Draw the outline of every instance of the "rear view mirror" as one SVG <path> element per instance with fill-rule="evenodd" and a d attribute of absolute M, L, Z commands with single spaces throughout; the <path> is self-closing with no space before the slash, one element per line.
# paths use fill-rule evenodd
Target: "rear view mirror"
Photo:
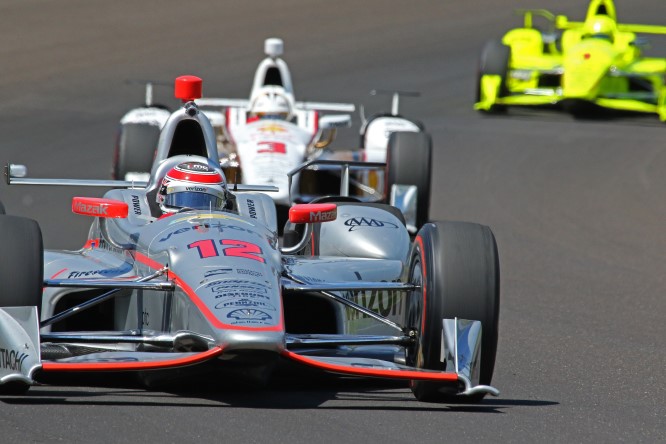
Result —
<path fill-rule="evenodd" d="M 569 24 L 568 19 L 568 17 L 564 15 L 557 15 L 555 19 L 555 27 L 558 29 L 567 29 Z"/>
<path fill-rule="evenodd" d="M 96 217 L 111 218 L 127 218 L 128 214 L 128 204 L 124 202 L 116 200 L 100 198 L 82 197 L 74 197 L 72 201 L 72 211 L 77 214 Z"/>
<path fill-rule="evenodd" d="M 23 178 L 27 176 L 27 168 L 25 165 L 17 164 L 9 164 L 7 167 L 8 176 L 11 177 L 19 178 Z"/>
<path fill-rule="evenodd" d="M 296 224 L 326 222 L 337 220 L 337 205 L 332 203 L 323 203 L 321 204 L 298 204 L 291 207 L 289 211 L 289 222 Z"/>

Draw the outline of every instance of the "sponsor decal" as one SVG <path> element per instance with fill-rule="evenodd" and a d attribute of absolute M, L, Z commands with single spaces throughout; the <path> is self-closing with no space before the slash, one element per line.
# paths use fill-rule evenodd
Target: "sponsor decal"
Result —
<path fill-rule="evenodd" d="M 272 316 L 265 312 L 261 310 L 255 309 L 244 309 L 246 308 L 234 310 L 227 314 L 227 318 L 234 319 L 237 321 L 251 322 L 252 321 L 264 321 L 272 319 Z"/>
<path fill-rule="evenodd" d="M 349 292 L 346 297 L 360 305 L 377 313 L 384 317 L 402 315 L 402 305 L 404 291 L 398 290 L 364 290 L 362 291 Z M 367 315 L 348 307 L 346 309 L 348 320 L 354 320 L 362 318 L 368 318 Z"/>
<path fill-rule="evenodd" d="M 111 277 L 115 277 L 126 273 L 132 270 L 132 265 L 128 263 L 124 263 L 124 264 L 117 268 L 104 269 L 94 270 L 87 270 L 83 271 L 73 270 L 69 272 L 67 279 L 82 278 L 93 276 L 101 276 L 107 278 Z"/>
<path fill-rule="evenodd" d="M 174 231 L 170 233 L 165 237 L 159 240 L 159 242 L 164 242 L 170 239 L 172 236 L 184 233 L 189 231 L 193 229 L 192 227 L 185 227 Z"/>
<path fill-rule="evenodd" d="M 207 171 L 213 171 L 206 165 L 194 162 L 191 163 L 187 163 L 184 167 L 185 170 L 189 169 L 189 170 L 209 172 Z"/>
<path fill-rule="evenodd" d="M 226 279 L 207 284 L 205 288 L 213 287 L 218 285 L 239 286 L 250 286 L 254 287 L 263 288 L 264 290 L 268 290 L 272 288 L 271 286 L 263 283 L 252 281 L 240 279 Z"/>
<path fill-rule="evenodd" d="M 276 132 L 280 133 L 287 132 L 287 130 L 280 125 L 278 124 L 272 123 L 270 124 L 264 125 L 259 127 L 258 130 L 262 132 Z"/>
<path fill-rule="evenodd" d="M 390 228 L 397 229 L 398 225 L 391 222 L 383 221 L 371 218 L 359 217 L 361 218 L 353 218 L 347 219 L 344 223 L 344 225 L 349 227 L 349 231 L 355 231 L 360 228 Z"/>
<path fill-rule="evenodd" d="M 0 366 L 2 369 L 15 371 L 22 372 L 22 365 L 24 361 L 29 355 L 25 353 L 15 350 L 0 348 Z"/>
<path fill-rule="evenodd" d="M 206 192 L 207 190 L 208 189 L 204 187 L 192 186 L 190 187 L 185 187 L 186 192 L 187 191 L 202 192 Z"/>
<path fill-rule="evenodd" d="M 257 151 L 258 154 L 265 153 L 286 154 L 286 145 L 280 142 L 262 141 L 257 143 L 259 149 Z"/>
<path fill-rule="evenodd" d="M 232 299 L 238 300 L 243 298 L 248 299 L 263 299 L 270 300 L 269 294 L 270 286 L 261 283 L 244 280 L 237 280 L 232 279 L 212 282 L 203 287 L 214 293 L 214 299 L 222 299 L 222 303 Z"/>
<path fill-rule="evenodd" d="M 104 215 L 108 215 L 108 206 L 98 205 L 86 204 L 79 202 L 74 202 L 74 206 L 77 211 L 81 213 L 87 214 Z"/>
<path fill-rule="evenodd" d="M 254 292 L 250 290 L 228 289 L 221 292 L 215 293 L 214 299 L 219 300 L 217 303 L 232 301 L 238 300 L 244 298 L 255 299 L 261 299 L 265 300 L 270 301 L 271 298 L 267 295 L 260 292 Z"/>
<path fill-rule="evenodd" d="M 247 199 L 247 204 L 250 218 L 256 219 L 257 217 L 255 205 L 254 201 L 251 199 Z"/>
<path fill-rule="evenodd" d="M 137 195 L 132 195 L 131 197 L 134 215 L 140 215 L 142 214 L 139 196 Z"/>
<path fill-rule="evenodd" d="M 276 311 L 276 308 L 272 305 L 262 301 L 255 300 L 244 298 L 238 299 L 234 298 L 223 301 L 218 302 L 215 306 L 216 309 L 239 308 L 260 308 L 272 311 Z"/>
<path fill-rule="evenodd" d="M 241 275 L 248 275 L 256 277 L 262 277 L 263 273 L 258 271 L 247 269 L 240 268 L 236 269 L 236 272 Z"/>
<path fill-rule="evenodd" d="M 206 278 L 217 275 L 228 274 L 232 272 L 234 270 L 231 268 L 216 268 L 218 269 L 206 270 L 204 274 L 204 278 Z"/>
<path fill-rule="evenodd" d="M 337 210 L 332 211 L 324 211 L 310 212 L 309 217 L 310 222 L 323 222 L 335 220 L 337 216 Z"/>
<path fill-rule="evenodd" d="M 230 285 L 217 283 L 217 285 L 210 287 L 210 291 L 216 294 L 224 295 L 231 292 L 244 291 L 250 291 L 257 294 L 268 294 L 268 290 L 258 285 L 255 285 L 251 283 Z"/>

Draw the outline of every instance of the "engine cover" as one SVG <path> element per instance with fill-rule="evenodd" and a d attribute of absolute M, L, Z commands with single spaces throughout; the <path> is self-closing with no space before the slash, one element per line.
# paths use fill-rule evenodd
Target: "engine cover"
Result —
<path fill-rule="evenodd" d="M 335 221 L 321 224 L 318 249 L 321 256 L 342 256 L 400 260 L 406 263 L 409 252 L 410 244 L 409 235 L 403 222 L 393 214 L 379 206 L 339 203 L 338 208 L 338 215 Z"/>

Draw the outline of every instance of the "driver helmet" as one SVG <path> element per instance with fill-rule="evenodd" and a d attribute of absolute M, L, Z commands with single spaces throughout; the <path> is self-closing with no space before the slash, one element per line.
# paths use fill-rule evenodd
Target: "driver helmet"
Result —
<path fill-rule="evenodd" d="M 615 32 L 617 28 L 615 21 L 606 15 L 595 15 L 585 22 L 584 27 L 584 35 L 588 38 L 597 38 L 607 40 L 613 43 Z"/>
<path fill-rule="evenodd" d="M 201 162 L 184 162 L 169 170 L 164 178 L 158 191 L 156 200 L 163 213 L 174 213 L 183 208 L 188 208 L 204 210 L 220 210 L 226 205 L 227 189 L 225 179 L 222 173 Z"/>
<path fill-rule="evenodd" d="M 266 119 L 270 119 L 289 120 L 292 115 L 292 106 L 290 98 L 282 87 L 278 86 L 263 86 L 257 93 L 252 101 L 250 112 L 251 116 Z"/>

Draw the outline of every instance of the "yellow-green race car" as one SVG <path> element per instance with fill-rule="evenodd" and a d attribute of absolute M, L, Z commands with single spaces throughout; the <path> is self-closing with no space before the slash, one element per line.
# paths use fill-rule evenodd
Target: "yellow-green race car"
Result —
<path fill-rule="evenodd" d="M 475 109 L 486 112 L 499 112 L 513 105 L 561 105 L 574 113 L 586 111 L 595 106 L 612 109 L 657 114 L 661 121 L 666 121 L 666 59 L 641 56 L 647 41 L 636 34 L 666 34 L 666 26 L 623 24 L 617 22 L 615 5 L 612 0 L 591 0 L 584 23 L 569 21 L 566 16 L 553 14 L 545 10 L 522 10 L 525 26 L 508 31 L 500 41 L 489 41 L 483 49 L 478 70 L 478 85 Z M 534 18 L 545 21 L 551 29 L 540 30 L 534 24 Z"/>

